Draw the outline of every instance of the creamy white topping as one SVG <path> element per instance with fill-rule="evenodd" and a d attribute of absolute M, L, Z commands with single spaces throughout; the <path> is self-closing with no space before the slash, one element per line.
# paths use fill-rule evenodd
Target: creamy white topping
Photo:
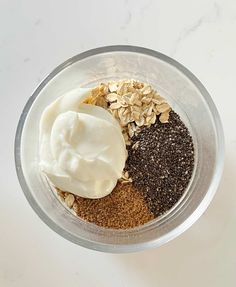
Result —
<path fill-rule="evenodd" d="M 122 174 L 127 156 L 126 148 L 121 129 L 118 123 L 110 113 L 101 107 L 82 103 L 89 95 L 92 90 L 79 88 L 72 91 L 60 97 L 48 106 L 43 112 L 40 123 L 40 166 L 42 170 L 53 184 L 60 189 L 87 198 L 100 198 L 106 196 L 112 191 Z"/>

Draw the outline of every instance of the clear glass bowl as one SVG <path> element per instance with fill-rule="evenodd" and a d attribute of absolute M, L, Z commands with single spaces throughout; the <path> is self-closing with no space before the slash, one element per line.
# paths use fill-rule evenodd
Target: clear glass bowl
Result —
<path fill-rule="evenodd" d="M 68 60 L 56 68 L 38 87 L 26 104 L 19 121 L 15 141 L 15 160 L 18 177 L 23 191 L 31 206 L 43 221 L 51 228 L 65 238 L 75 243 L 88 248 L 108 252 L 132 252 L 161 245 L 179 235 L 193 224 L 206 209 L 213 197 L 219 183 L 223 168 L 224 154 L 224 136 L 218 112 L 209 94 L 197 78 L 183 66 L 174 60 L 160 53 L 144 48 L 129 46 L 110 46 L 87 51 Z M 101 82 L 113 79 L 123 79 L 131 78 L 150 83 L 163 96 L 168 99 L 173 109 L 180 115 L 192 134 L 195 146 L 195 167 L 191 181 L 182 199 L 165 215 L 145 225 L 129 230 L 116 230 L 103 228 L 84 221 L 77 217 L 60 202 L 45 178 L 41 175 L 38 165 L 39 160 L 38 153 L 39 120 L 44 109 L 47 105 L 66 92 L 78 86 L 87 87 L 92 87 Z"/>

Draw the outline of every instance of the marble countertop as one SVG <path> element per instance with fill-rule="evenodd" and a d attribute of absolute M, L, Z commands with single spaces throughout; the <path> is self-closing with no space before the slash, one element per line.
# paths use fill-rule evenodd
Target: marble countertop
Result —
<path fill-rule="evenodd" d="M 236 72 L 236 0 L 181 0 L 177 1 L 163 0 L 142 0 L 58 1 L 0 0 L 0 88 L 1 106 L 0 121 L 1 139 L 0 143 L 1 157 L 0 169 L 1 183 L 0 216 L 1 235 L 0 240 L 0 286 L 8 287 L 55 286 L 117 287 L 124 286 L 182 286 L 215 286 L 236 286 L 236 173 Z M 226 142 L 226 158 L 223 176 L 217 193 L 210 206 L 201 218 L 186 232 L 176 239 L 159 248 L 132 254 L 106 254 L 84 249 L 65 240 L 48 228 L 38 217 L 31 208 L 22 193 L 15 172 L 13 153 L 14 136 L 18 119 L 27 100 L 36 86 L 55 66 L 74 55 L 91 48 L 116 44 L 127 44 L 147 47 L 161 52 L 179 61 L 194 73 L 208 89 L 220 113 L 224 127 Z"/>

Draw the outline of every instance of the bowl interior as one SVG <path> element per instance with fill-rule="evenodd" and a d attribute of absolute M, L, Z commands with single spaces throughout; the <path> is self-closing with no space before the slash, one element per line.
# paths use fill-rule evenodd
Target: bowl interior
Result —
<path fill-rule="evenodd" d="M 51 73 L 37 89 L 25 107 L 19 123 L 16 139 L 16 165 L 19 178 L 23 190 L 31 205 L 43 220 L 53 229 L 66 238 L 78 244 L 94 249 L 113 252 L 127 252 L 146 248 L 150 246 L 158 246 L 178 235 L 191 225 L 203 212 L 212 198 L 218 184 L 223 164 L 223 136 L 219 117 L 214 105 L 207 92 L 197 79 L 182 66 L 173 60 L 156 52 L 140 48 L 122 47 L 109 47 L 91 51 L 74 57 L 63 64 Z M 180 202 L 165 215 L 143 226 L 128 230 L 114 230 L 102 228 L 84 221 L 78 218 L 62 205 L 55 195 L 47 181 L 41 174 L 38 167 L 38 151 L 39 121 L 44 108 L 59 96 L 76 87 L 92 87 L 102 82 L 112 79 L 124 79 L 131 78 L 150 83 L 160 94 L 168 100 L 172 107 L 180 116 L 189 129 L 194 141 L 195 151 L 195 167 L 191 182 Z"/>

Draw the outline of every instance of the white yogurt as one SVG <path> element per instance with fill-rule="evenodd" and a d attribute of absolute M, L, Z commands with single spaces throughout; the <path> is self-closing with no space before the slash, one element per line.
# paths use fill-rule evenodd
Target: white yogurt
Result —
<path fill-rule="evenodd" d="M 60 189 L 87 198 L 100 198 L 106 196 L 112 191 L 122 174 L 127 156 L 126 147 L 119 124 L 109 112 L 102 108 L 97 106 L 82 103 L 90 94 L 91 90 L 79 88 L 72 91 L 62 96 L 49 105 L 43 112 L 40 123 L 40 166 L 42 170 L 53 184 Z"/>

